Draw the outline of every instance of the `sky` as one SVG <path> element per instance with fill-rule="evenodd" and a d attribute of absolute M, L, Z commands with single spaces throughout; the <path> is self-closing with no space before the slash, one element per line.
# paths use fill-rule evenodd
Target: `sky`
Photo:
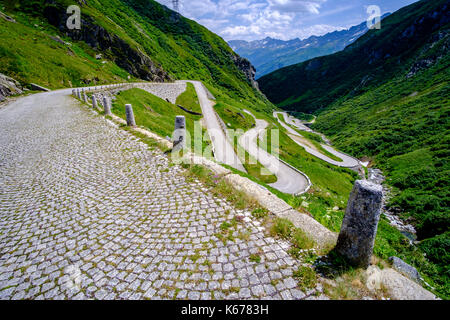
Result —
<path fill-rule="evenodd" d="M 288 40 L 296 38 L 304 39 L 314 35 L 322 35 L 337 30 L 347 29 L 352 26 L 357 25 L 367 20 L 370 15 L 367 11 L 368 6 L 377 5 L 382 13 L 393 12 L 418 0 L 288 0 L 179 0 L 179 12 L 186 17 L 196 21 L 227 40 L 259 40 L 268 37 L 284 40 Z M 155 0 L 165 5 L 172 9 L 172 0 Z"/>

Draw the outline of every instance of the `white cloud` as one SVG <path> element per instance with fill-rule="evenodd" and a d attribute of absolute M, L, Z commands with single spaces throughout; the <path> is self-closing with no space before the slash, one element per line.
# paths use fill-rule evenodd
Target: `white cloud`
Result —
<path fill-rule="evenodd" d="M 264 38 L 268 36 L 284 40 L 287 40 L 299 37 L 304 38 L 314 35 L 321 35 L 341 28 L 336 27 L 329 25 L 319 24 L 306 27 L 302 24 L 307 19 L 320 14 L 321 6 L 328 0 L 180 0 L 180 13 L 189 18 L 195 20 L 227 40 L 237 39 L 250 40 L 254 40 Z M 171 8 L 172 0 L 156 0 L 159 2 L 166 5 Z"/>
<path fill-rule="evenodd" d="M 287 0 L 268 0 L 269 3 L 272 10 L 275 10 L 287 12 L 304 12 L 316 14 L 319 14 L 320 5 L 326 1 L 326 0 Z"/>

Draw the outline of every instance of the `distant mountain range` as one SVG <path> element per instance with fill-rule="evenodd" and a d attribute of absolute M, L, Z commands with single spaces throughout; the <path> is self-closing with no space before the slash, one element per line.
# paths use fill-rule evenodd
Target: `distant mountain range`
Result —
<path fill-rule="evenodd" d="M 256 77 L 258 78 L 283 67 L 295 64 L 320 56 L 331 54 L 342 50 L 363 35 L 368 31 L 367 23 L 363 21 L 360 25 L 354 26 L 347 30 L 336 31 L 320 36 L 312 36 L 304 40 L 296 39 L 286 41 L 275 39 L 268 37 L 262 40 L 251 41 L 237 40 L 231 40 L 229 43 L 233 50 L 241 56 L 247 58 L 256 68 Z M 387 12 L 383 17 L 390 15 Z"/>

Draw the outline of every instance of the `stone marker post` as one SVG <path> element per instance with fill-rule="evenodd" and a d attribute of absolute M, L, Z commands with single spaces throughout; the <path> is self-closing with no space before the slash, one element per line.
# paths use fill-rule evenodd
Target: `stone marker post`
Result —
<path fill-rule="evenodd" d="M 76 93 L 77 91 L 77 95 L 78 99 L 82 100 L 81 99 L 81 96 L 80 89 L 77 89 Z"/>
<path fill-rule="evenodd" d="M 105 115 L 111 115 L 111 106 L 109 102 L 109 100 L 107 96 L 104 96 L 103 99 L 103 103 Z"/>
<path fill-rule="evenodd" d="M 82 96 L 85 103 L 87 103 L 87 98 L 84 87 L 82 90 Z"/>
<path fill-rule="evenodd" d="M 135 127 L 136 126 L 135 119 L 133 111 L 132 106 L 131 104 L 126 104 L 125 107 L 127 123 L 127 126 Z"/>
<path fill-rule="evenodd" d="M 186 147 L 186 123 L 185 116 L 176 116 L 175 121 L 175 129 L 173 135 L 173 151 L 175 151 L 183 149 Z"/>
<path fill-rule="evenodd" d="M 351 264 L 357 267 L 368 268 L 373 250 L 382 204 L 382 186 L 365 180 L 358 180 L 355 183 L 348 202 L 345 215 L 342 224 L 336 247 L 337 252 L 346 257 Z"/>
<path fill-rule="evenodd" d="M 94 109 L 98 109 L 96 108 L 98 107 L 97 100 L 94 94 L 92 96 L 92 106 Z"/>
<path fill-rule="evenodd" d="M 76 93 L 75 89 L 72 89 L 72 96 L 76 97 Z"/>

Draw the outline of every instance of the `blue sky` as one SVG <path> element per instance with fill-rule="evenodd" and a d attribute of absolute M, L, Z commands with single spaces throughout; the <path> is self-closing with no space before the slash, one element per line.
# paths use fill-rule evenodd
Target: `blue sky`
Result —
<path fill-rule="evenodd" d="M 367 7 L 371 5 L 379 6 L 382 14 L 395 11 L 402 7 L 418 1 L 416 0 L 284 0 L 179 0 L 181 14 L 200 23 L 221 36 L 226 40 L 256 40 L 271 37 L 286 40 L 297 38 L 303 39 L 313 35 L 322 35 L 331 31 L 345 29 L 367 20 L 368 16 Z M 171 8 L 172 0 L 155 0 Z"/>

